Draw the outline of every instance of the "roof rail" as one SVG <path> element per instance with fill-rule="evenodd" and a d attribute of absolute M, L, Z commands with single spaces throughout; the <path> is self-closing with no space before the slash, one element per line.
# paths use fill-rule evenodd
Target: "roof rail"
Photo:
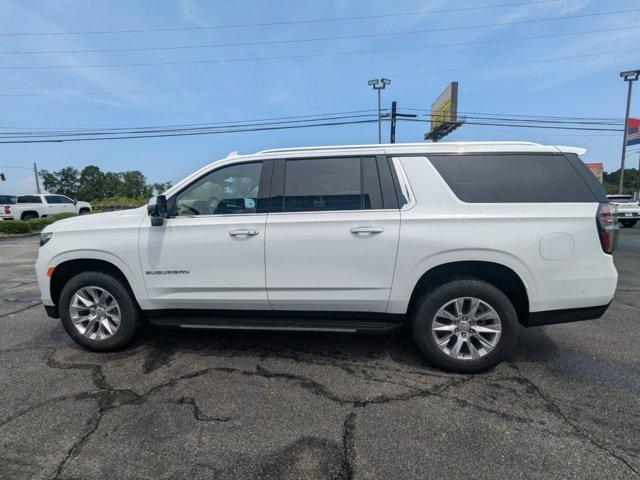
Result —
<path fill-rule="evenodd" d="M 296 147 L 280 148 L 263 150 L 258 152 L 259 154 L 303 151 L 326 150 L 343 150 L 365 148 L 391 148 L 425 146 L 433 147 L 442 146 L 453 146 L 460 145 L 464 146 L 475 145 L 518 145 L 541 146 L 539 143 L 522 141 L 500 141 L 496 142 L 488 141 L 480 141 L 476 142 L 448 142 L 428 143 L 424 142 L 414 143 L 376 144 L 342 145 L 322 146 Z"/>

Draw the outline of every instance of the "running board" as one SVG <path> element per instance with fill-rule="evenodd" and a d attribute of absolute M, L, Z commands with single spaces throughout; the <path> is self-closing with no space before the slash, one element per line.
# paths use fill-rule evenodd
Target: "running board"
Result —
<path fill-rule="evenodd" d="M 245 330 L 268 331 L 296 331 L 352 333 L 364 332 L 373 333 L 382 333 L 394 330 L 402 326 L 404 322 L 396 316 L 392 319 L 381 319 L 375 317 L 371 319 L 327 318 L 322 318 L 315 316 L 311 318 L 279 318 L 272 316 L 255 316 L 249 317 L 227 316 L 205 316 L 183 315 L 175 316 L 171 315 L 153 316 L 148 315 L 148 319 L 154 324 L 161 326 L 172 326 L 187 329 Z"/>

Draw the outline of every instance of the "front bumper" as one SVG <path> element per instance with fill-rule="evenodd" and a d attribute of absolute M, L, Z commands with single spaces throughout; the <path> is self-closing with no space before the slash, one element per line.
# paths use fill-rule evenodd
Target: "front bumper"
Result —
<path fill-rule="evenodd" d="M 530 313 L 528 317 L 521 322 L 526 327 L 532 327 L 589 320 L 593 319 L 597 319 L 604 315 L 611 302 L 602 306 L 555 310 L 534 312 Z"/>

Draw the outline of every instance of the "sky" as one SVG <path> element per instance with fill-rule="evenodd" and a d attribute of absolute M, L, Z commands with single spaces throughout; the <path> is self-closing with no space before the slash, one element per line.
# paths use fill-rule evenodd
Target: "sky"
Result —
<path fill-rule="evenodd" d="M 640 68 L 637 26 L 640 20 L 638 0 L 563 0 L 524 4 L 531 0 L 458 1 L 304 0 L 221 1 L 197 0 L 42 0 L 0 0 L 0 129 L 114 128 L 229 121 L 373 109 L 377 100 L 366 80 L 385 76 L 393 82 L 382 94 L 383 108 L 396 99 L 400 108 L 428 108 L 450 81 L 459 81 L 459 112 L 624 118 L 627 85 L 619 77 L 620 71 Z M 0 194 L 33 193 L 32 163 L 49 170 L 93 164 L 106 171 L 141 170 L 151 182 L 177 181 L 196 169 L 233 151 L 248 153 L 274 147 L 369 143 L 377 142 L 377 126 L 370 124 L 274 131 L 148 139 L 46 144 L 0 144 L 0 169 L 8 178 L 0 184 Z M 523 129 L 466 124 L 445 140 L 518 140 L 586 147 L 585 162 L 603 162 L 607 171 L 619 168 L 622 133 Z M 398 142 L 421 142 L 428 124 L 403 122 L 398 125 Z M 69 52 L 80 50 L 112 50 L 221 44 L 254 43 L 250 45 L 113 52 Z M 284 23 L 289 22 L 406 13 L 410 14 L 361 19 Z M 640 117 L 640 81 L 631 111 Z M 449 12 L 479 6 L 521 3 L 516 5 Z M 627 161 L 636 168 L 639 154 L 632 150 Z M 358 36 L 358 38 L 300 41 L 322 37 Z M 543 22 L 529 20 L 567 16 L 576 18 Z M 592 16 L 596 13 L 633 9 L 638 11 Z M 166 65 L 121 66 L 130 63 L 162 63 Z M 288 41 L 282 44 L 254 45 L 271 41 Z M 528 35 L 548 38 L 514 40 Z M 115 30 L 119 33 L 76 33 Z"/>

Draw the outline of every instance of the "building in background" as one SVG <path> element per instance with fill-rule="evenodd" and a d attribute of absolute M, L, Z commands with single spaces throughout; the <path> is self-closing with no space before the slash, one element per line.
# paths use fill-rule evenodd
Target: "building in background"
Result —
<path fill-rule="evenodd" d="M 589 169 L 600 182 L 601 183 L 603 183 L 603 163 L 585 163 L 586 165 Z"/>

